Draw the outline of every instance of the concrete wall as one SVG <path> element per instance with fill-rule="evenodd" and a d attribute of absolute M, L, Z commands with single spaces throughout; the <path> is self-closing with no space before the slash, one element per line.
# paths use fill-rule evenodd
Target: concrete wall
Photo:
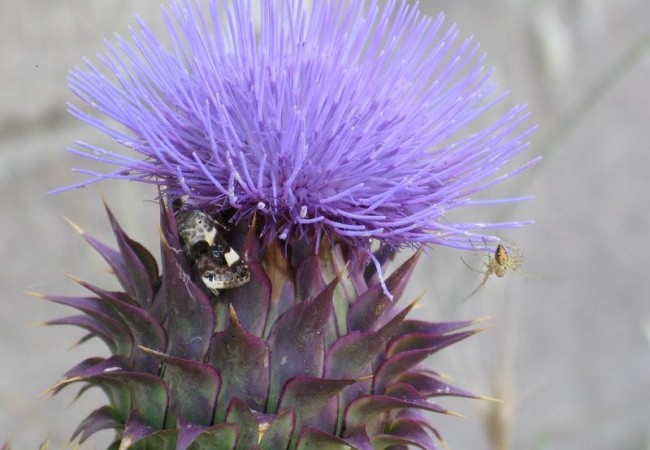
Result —
<path fill-rule="evenodd" d="M 501 84 L 513 91 L 509 103 L 528 102 L 540 127 L 529 155 L 542 154 L 546 158 L 536 169 L 499 189 L 506 194 L 533 193 L 538 200 L 514 207 L 478 211 L 486 220 L 504 218 L 535 219 L 538 224 L 505 236 L 519 244 L 526 258 L 525 270 L 536 277 L 508 276 L 490 281 L 473 299 L 461 305 L 460 300 L 481 280 L 461 263 L 458 252 L 435 248 L 418 269 L 412 297 L 426 289 L 424 309 L 431 318 L 450 319 L 494 315 L 496 327 L 437 357 L 431 365 L 453 376 L 459 385 L 506 401 L 503 405 L 474 401 L 443 402 L 469 419 L 439 417 L 438 424 L 454 449 L 612 449 L 649 449 L 650 357 L 648 342 L 650 323 L 650 290 L 647 275 L 650 260 L 649 147 L 650 3 L 644 0 L 501 0 L 421 1 L 422 8 L 433 14 L 441 10 L 467 34 L 472 34 L 481 42 Z M 160 25 L 158 1 L 94 0 L 0 0 L 0 190 L 0 244 L 2 251 L 0 309 L 0 436 L 13 436 L 16 449 L 34 448 L 49 434 L 54 448 L 62 448 L 79 420 L 102 402 L 102 395 L 94 391 L 69 408 L 75 389 L 48 401 L 37 396 L 80 359 L 106 352 L 98 341 L 70 348 L 84 334 L 77 330 L 32 326 L 71 312 L 24 294 L 24 290 L 63 294 L 83 293 L 62 272 L 67 272 L 109 287 L 115 287 L 102 262 L 63 220 L 64 215 L 99 237 L 111 241 L 100 199 L 100 189 L 130 235 L 156 250 L 157 214 L 153 189 L 128 183 L 112 183 L 55 196 L 45 195 L 48 190 L 81 180 L 68 169 L 80 162 L 64 151 L 76 138 L 113 145 L 67 115 L 65 103 L 73 99 L 66 87 L 67 70 L 103 49 L 102 39 L 115 31 L 124 33 L 135 13 Z M 83 448 L 103 448 L 111 434 L 100 434 Z"/>

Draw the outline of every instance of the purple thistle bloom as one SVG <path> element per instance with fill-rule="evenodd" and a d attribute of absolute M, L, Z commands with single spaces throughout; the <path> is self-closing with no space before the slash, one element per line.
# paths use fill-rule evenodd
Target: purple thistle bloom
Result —
<path fill-rule="evenodd" d="M 340 237 L 368 250 L 372 238 L 391 246 L 437 244 L 471 249 L 471 239 L 497 240 L 474 231 L 519 226 L 524 223 L 451 223 L 444 215 L 454 207 L 478 204 L 469 197 L 533 165 L 536 158 L 510 174 L 500 174 L 503 166 L 526 147 L 531 127 L 521 125 L 529 115 L 525 107 L 516 107 L 477 132 L 476 121 L 501 98 L 476 44 L 469 38 L 459 42 L 456 27 L 443 28 L 443 16 L 427 17 L 403 1 L 391 1 L 382 9 L 374 2 L 317 1 L 309 13 L 299 0 L 261 0 L 260 30 L 256 30 L 252 1 L 238 1 L 228 8 L 226 21 L 219 1 L 212 0 L 206 8 L 181 0 L 173 2 L 164 14 L 171 44 L 165 47 L 142 21 L 129 40 L 119 37 L 100 58 L 103 68 L 87 62 L 87 69 L 73 69 L 69 83 L 75 94 L 102 114 L 101 119 L 73 105 L 70 112 L 142 156 L 131 157 L 85 143 L 70 152 L 118 167 L 113 173 L 83 172 L 93 176 L 78 187 L 112 177 L 160 184 L 169 198 L 185 197 L 190 205 L 209 211 L 235 210 L 234 220 L 250 219 L 254 213 L 265 216 L 266 236 L 304 236 L 319 241 L 324 234 Z M 488 202 L 497 203 L 521 199 L 496 199 Z"/>

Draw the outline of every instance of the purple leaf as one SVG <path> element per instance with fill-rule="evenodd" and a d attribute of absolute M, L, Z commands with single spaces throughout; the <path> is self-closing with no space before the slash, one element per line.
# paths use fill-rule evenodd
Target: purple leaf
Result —
<path fill-rule="evenodd" d="M 85 381 L 91 384 L 86 386 L 95 384 L 108 389 L 109 397 L 116 397 L 110 390 L 114 388 L 120 400 L 113 403 L 122 412 L 127 412 L 126 407 L 137 410 L 142 418 L 146 419 L 148 425 L 154 428 L 162 428 L 164 417 L 167 407 L 167 393 L 165 384 L 159 377 L 144 373 L 119 370 L 119 361 L 111 361 L 112 358 L 81 371 L 79 367 L 73 370 L 77 375 L 64 377 L 57 387 L 77 381 Z"/>
<path fill-rule="evenodd" d="M 380 265 L 382 271 L 386 269 L 388 263 L 394 259 L 397 252 L 397 248 L 393 246 L 382 243 L 377 251 L 373 252 L 374 257 L 376 258 Z M 373 264 L 368 264 L 364 272 L 364 278 L 369 285 L 372 281 L 374 285 L 379 282 L 378 277 L 376 266 Z"/>
<path fill-rule="evenodd" d="M 173 211 L 174 207 L 173 205 L 170 207 L 166 205 L 162 195 L 159 198 L 161 235 L 161 241 L 165 243 L 168 246 L 175 249 L 182 249 L 179 231 L 177 227 L 176 218 Z"/>
<path fill-rule="evenodd" d="M 62 378 L 65 379 L 74 378 L 82 376 L 88 370 L 106 360 L 105 358 L 97 357 L 93 357 L 82 361 L 72 368 L 67 371 Z M 126 367 L 126 363 L 123 358 L 117 357 L 112 357 L 111 360 L 114 360 L 108 364 L 112 364 L 116 361 L 120 361 L 120 366 Z"/>
<path fill-rule="evenodd" d="M 406 444 L 414 445 L 425 450 L 435 450 L 437 447 L 435 443 L 420 424 L 414 421 L 404 418 L 399 418 L 392 421 L 387 428 L 386 434 L 403 439 Z"/>
<path fill-rule="evenodd" d="M 209 427 L 205 426 L 194 424 L 185 420 L 181 415 L 177 415 L 178 437 L 176 450 L 186 450 L 193 441 L 204 431 Z"/>
<path fill-rule="evenodd" d="M 158 431 L 158 429 L 152 427 L 143 421 L 136 410 L 132 410 L 126 422 L 122 436 L 122 445 L 128 448 L 132 445 Z"/>
<path fill-rule="evenodd" d="M 93 237 L 82 231 L 82 237 L 103 257 L 110 267 L 118 280 L 123 289 L 131 295 L 130 299 L 134 293 L 131 287 L 131 280 L 128 273 L 128 269 L 120 252 L 110 247 Z"/>
<path fill-rule="evenodd" d="M 479 332 L 478 330 L 472 330 L 457 333 L 440 335 L 433 335 L 422 333 L 413 333 L 400 336 L 391 342 L 386 353 L 388 358 L 403 352 L 422 349 L 440 349 L 471 336 Z"/>
<path fill-rule="evenodd" d="M 350 444 L 355 448 L 359 450 L 374 450 L 372 444 L 368 435 L 366 426 L 363 424 L 359 424 L 358 426 L 346 428 L 343 438 Z"/>
<path fill-rule="evenodd" d="M 426 397 L 443 396 L 452 396 L 478 399 L 480 396 L 465 390 L 456 387 L 441 380 L 435 376 L 427 373 L 419 372 L 406 372 L 399 376 L 396 381 L 410 385 L 422 395 Z"/>
<path fill-rule="evenodd" d="M 448 322 L 433 322 L 414 320 L 405 320 L 399 330 L 398 335 L 403 335 L 413 333 L 424 333 L 434 335 L 440 335 L 473 325 L 479 321 L 477 320 L 471 320 Z"/>
<path fill-rule="evenodd" d="M 418 392 L 412 387 L 403 383 L 394 383 L 386 388 L 384 395 L 408 402 L 417 409 L 421 409 L 429 411 L 454 415 L 456 414 L 442 408 L 429 400 Z"/>
<path fill-rule="evenodd" d="M 279 318 L 275 324 L 270 337 L 271 364 L 272 370 L 268 410 L 275 413 L 280 390 L 288 379 L 299 376 L 321 376 L 323 371 L 325 326 L 332 315 L 332 296 L 339 279 L 335 279 L 314 298 L 296 304 Z"/>
<path fill-rule="evenodd" d="M 354 378 L 363 374 L 363 370 L 373 361 L 377 358 L 378 354 L 384 350 L 387 343 L 416 303 L 412 304 L 405 308 L 379 330 L 364 333 L 354 332 L 344 336 L 335 341 L 328 351 L 326 360 L 325 375 L 330 378 Z"/>
<path fill-rule="evenodd" d="M 251 221 L 242 246 L 241 247 L 243 255 L 243 259 L 246 261 L 259 260 L 261 251 L 260 250 L 259 227 L 258 217 L 254 215 Z M 235 235 L 239 235 L 239 233 L 234 233 Z"/>
<path fill-rule="evenodd" d="M 286 382 L 278 406 L 278 411 L 287 410 L 295 410 L 297 419 L 296 429 L 301 429 L 308 426 L 328 432 L 334 432 L 338 411 L 338 402 L 336 396 L 348 386 L 354 384 L 357 380 L 343 379 L 329 379 L 306 377 L 296 377 Z"/>
<path fill-rule="evenodd" d="M 115 429 L 120 428 L 124 425 L 119 419 L 119 414 L 116 414 L 114 408 L 110 406 L 103 406 L 103 407 L 96 409 L 81 422 L 73 433 L 70 439 L 72 441 L 79 435 L 79 445 L 85 441 L 96 432 L 108 429 Z"/>
<path fill-rule="evenodd" d="M 131 409 L 137 410 L 147 425 L 157 429 L 162 428 L 167 405 L 167 389 L 163 380 L 156 376 L 145 373 L 128 371 L 122 358 L 115 356 L 105 360 L 87 360 L 70 370 L 66 375 L 53 389 L 55 393 L 67 384 L 80 381 L 99 386 L 105 391 L 116 411 L 125 416 Z"/>
<path fill-rule="evenodd" d="M 209 364 L 219 368 L 222 382 L 216 414 L 217 420 L 223 420 L 225 413 L 225 409 L 233 397 L 237 397 L 245 401 L 248 406 L 259 411 L 264 409 L 269 387 L 269 352 L 265 342 L 261 339 L 249 333 L 240 326 L 234 309 L 230 307 L 230 323 L 228 328 L 222 332 L 215 333 L 212 339 L 209 355 Z"/>
<path fill-rule="evenodd" d="M 101 300 L 96 298 L 88 297 L 73 297 L 51 296 L 46 295 L 43 298 L 49 301 L 72 307 L 86 314 L 96 323 L 101 325 L 101 329 L 104 334 L 98 335 L 107 345 L 113 354 L 122 355 L 127 357 L 130 356 L 134 345 L 133 337 L 129 330 L 122 322 L 115 319 L 115 315 L 110 313 L 110 308 L 101 307 Z"/>
<path fill-rule="evenodd" d="M 98 386 L 105 392 L 114 411 L 120 421 L 125 421 L 131 408 L 131 395 L 129 391 L 125 386 L 131 373 L 124 371 L 124 360 L 120 357 L 116 356 L 100 361 L 96 364 L 91 366 L 85 362 L 75 368 L 74 371 L 76 375 L 72 377 L 66 377 L 59 381 L 51 390 L 55 394 L 60 391 L 63 387 L 76 382 L 84 382 L 88 383 L 87 387 L 82 389 L 79 395 L 91 386 Z M 85 370 L 81 370 L 81 365 L 85 366 Z"/>
<path fill-rule="evenodd" d="M 380 450 L 388 449 L 393 450 L 410 450 L 409 444 L 422 448 L 418 445 L 406 439 L 396 436 L 385 434 L 379 434 L 372 437 L 373 448 Z M 437 450 L 436 446 L 432 447 L 425 447 L 424 446 L 424 450 Z"/>
<path fill-rule="evenodd" d="M 235 289 L 229 289 L 221 291 L 219 296 L 219 300 L 231 304 L 237 313 L 239 321 L 244 328 L 250 333 L 256 336 L 261 336 L 264 330 L 268 315 L 271 301 L 271 283 L 262 265 L 257 260 L 247 261 L 251 278 L 248 283 Z"/>
<path fill-rule="evenodd" d="M 83 314 L 83 315 L 68 316 L 61 318 L 55 319 L 45 322 L 45 325 L 51 326 L 54 325 L 72 325 L 86 330 L 98 337 L 110 348 L 117 347 L 113 339 L 112 333 L 109 325 L 87 315 Z"/>
<path fill-rule="evenodd" d="M 150 306 L 153 301 L 154 287 L 154 283 L 158 282 L 158 277 L 152 278 L 151 274 L 152 266 L 156 267 L 155 260 L 142 245 L 134 243 L 123 231 L 106 202 L 104 202 L 105 209 L 115 236 L 123 261 L 129 281 L 130 288 L 126 291 L 132 294 L 139 305 L 144 308 Z M 157 267 L 154 274 L 157 275 Z"/>
<path fill-rule="evenodd" d="M 365 425 L 372 426 L 382 414 L 389 411 L 407 408 L 415 408 L 435 412 L 448 413 L 448 411 L 427 401 L 424 397 L 420 396 L 415 390 L 399 389 L 395 388 L 389 395 L 371 395 L 361 396 L 349 403 L 345 413 L 345 423 L 346 427 L 355 427 L 359 425 Z"/>
<path fill-rule="evenodd" d="M 431 421 L 429 417 L 430 415 L 421 410 L 411 409 L 407 409 L 399 412 L 396 418 L 403 419 L 407 419 L 417 423 L 422 427 L 430 431 L 436 438 L 436 439 L 442 443 L 444 448 L 448 448 L 444 440 L 438 430 L 432 426 Z"/>
<path fill-rule="evenodd" d="M 471 331 L 467 332 L 462 332 L 444 336 L 434 346 L 425 348 L 401 352 L 392 356 L 382 363 L 382 365 L 376 370 L 374 380 L 374 386 L 375 392 L 381 392 L 384 386 L 394 380 L 400 375 L 421 362 L 429 356 L 450 345 L 477 333 L 477 331 Z"/>
<path fill-rule="evenodd" d="M 164 350 L 167 345 L 167 337 L 163 328 L 156 318 L 145 310 L 129 303 L 124 302 L 119 293 L 108 291 L 79 280 L 80 285 L 97 295 L 102 303 L 108 308 L 113 309 L 127 326 L 131 334 L 135 340 L 135 345 L 150 348 Z M 144 356 L 137 349 L 131 358 L 134 364 L 134 369 L 146 371 L 152 373 L 157 372 L 158 366 L 154 360 L 148 355 Z"/>
<path fill-rule="evenodd" d="M 283 250 L 275 241 L 271 241 L 265 252 L 264 261 L 267 275 L 271 282 L 272 289 L 271 300 L 271 304 L 264 333 L 265 338 L 269 335 L 279 316 L 289 310 L 295 303 L 295 296 L 294 273 L 287 260 Z"/>
<path fill-rule="evenodd" d="M 202 360 L 208 348 L 214 327 L 214 314 L 212 306 L 204 293 L 191 281 L 189 276 L 183 269 L 179 260 L 178 249 L 172 249 L 163 241 L 162 248 L 162 265 L 163 269 L 162 282 L 156 301 L 166 305 L 167 311 L 167 321 L 168 343 L 166 352 L 170 355 L 185 359 Z"/>
<path fill-rule="evenodd" d="M 402 295 L 414 268 L 420 256 L 421 252 L 416 252 L 398 268 L 392 272 L 385 282 L 388 289 L 392 294 L 394 298 L 392 301 L 386 296 L 382 286 L 378 283 L 371 286 L 367 291 L 360 295 L 350 307 L 348 314 L 348 329 L 351 331 L 367 331 L 373 329 L 376 325 L 378 321 L 384 314 L 388 310 L 397 302 Z"/>
<path fill-rule="evenodd" d="M 322 270 L 318 255 L 310 255 L 303 258 L 295 269 L 296 291 L 296 298 L 298 302 L 311 297 L 326 287 L 322 277 Z"/>

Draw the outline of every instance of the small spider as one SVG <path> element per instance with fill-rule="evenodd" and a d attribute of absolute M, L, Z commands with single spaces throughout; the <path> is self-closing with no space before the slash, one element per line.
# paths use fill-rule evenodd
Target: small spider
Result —
<path fill-rule="evenodd" d="M 486 283 L 489 278 L 492 274 L 499 278 L 504 277 L 507 269 L 509 269 L 518 272 L 522 264 L 522 258 L 520 253 L 515 248 L 512 254 L 509 254 L 504 246 L 500 244 L 498 244 L 493 256 L 489 257 L 488 262 L 484 262 L 485 270 L 478 270 L 472 267 L 462 258 L 461 259 L 465 265 L 473 271 L 478 273 L 482 273 L 485 276 L 481 282 L 463 301 L 467 300 L 476 294 Z"/>

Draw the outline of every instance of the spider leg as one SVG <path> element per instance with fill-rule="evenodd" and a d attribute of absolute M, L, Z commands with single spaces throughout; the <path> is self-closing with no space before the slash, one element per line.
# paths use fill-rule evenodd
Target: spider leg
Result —
<path fill-rule="evenodd" d="M 484 272 L 484 277 L 480 284 L 466 297 L 460 302 L 463 303 L 475 295 L 486 283 L 492 273 L 492 272 L 491 268 L 487 268 L 489 269 Z"/>
<path fill-rule="evenodd" d="M 472 271 L 476 273 L 480 273 L 482 274 L 486 273 L 482 270 L 479 270 L 473 267 L 464 260 L 462 257 L 460 258 L 464 265 L 470 269 Z"/>

